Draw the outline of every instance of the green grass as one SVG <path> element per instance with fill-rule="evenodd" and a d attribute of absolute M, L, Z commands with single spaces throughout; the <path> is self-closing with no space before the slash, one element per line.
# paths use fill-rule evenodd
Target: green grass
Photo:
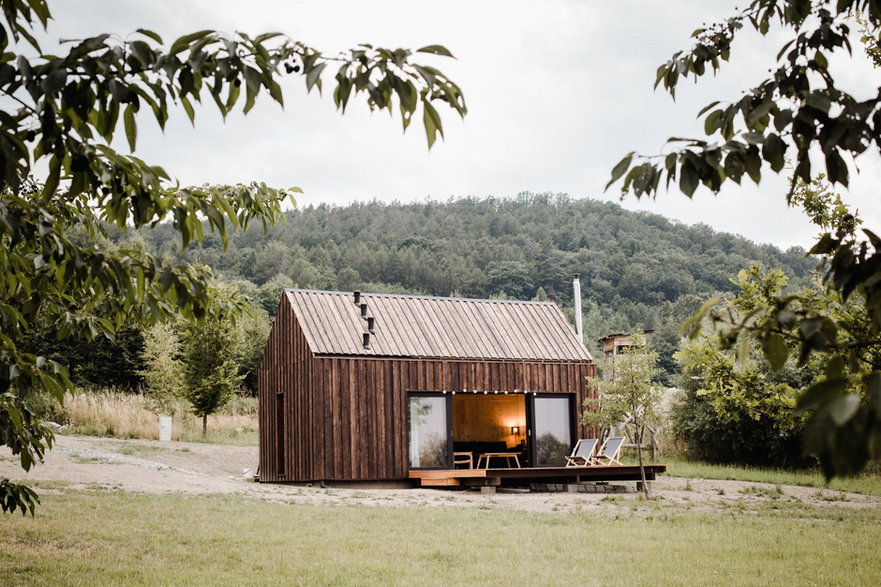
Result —
<path fill-rule="evenodd" d="M 243 446 L 258 446 L 259 442 L 258 431 L 256 427 L 248 427 L 240 429 L 227 429 L 209 430 L 203 440 L 200 430 L 186 430 L 181 432 L 174 440 L 186 442 L 191 442 Z"/>
<path fill-rule="evenodd" d="M 145 496 L 111 492 L 73 492 L 45 495 L 35 519 L 4 515 L 0 535 L 0 574 L 5 585 L 175 584 L 304 584 L 335 585 L 363 584 L 438 585 L 461 584 L 497 585 L 626 584 L 681 585 L 756 584 L 875 584 L 881 572 L 877 546 L 881 541 L 881 513 L 873 510 L 853 510 L 832 504 L 821 508 L 781 502 L 743 510 L 733 508 L 712 513 L 689 511 L 665 502 L 642 502 L 634 498 L 606 502 L 612 511 L 603 515 L 540 513 L 493 509 L 289 505 L 244 500 L 236 496 Z"/>
<path fill-rule="evenodd" d="M 871 471 L 853 478 L 837 478 L 828 483 L 820 473 L 815 471 L 799 471 L 751 468 L 727 465 L 717 465 L 687 461 L 666 461 L 661 457 L 660 462 L 668 464 L 667 473 L 672 476 L 721 480 L 732 480 L 768 483 L 776 485 L 792 485 L 832 489 L 847 492 L 869 495 L 881 495 L 881 475 L 876 471 Z"/>

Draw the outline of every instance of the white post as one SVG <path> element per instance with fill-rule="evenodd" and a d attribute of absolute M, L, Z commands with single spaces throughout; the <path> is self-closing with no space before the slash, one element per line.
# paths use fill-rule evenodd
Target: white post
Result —
<path fill-rule="evenodd" d="M 583 343 L 583 331 L 582 318 L 581 297 L 580 274 L 575 274 L 573 279 L 574 301 L 575 326 L 579 341 Z"/>
<path fill-rule="evenodd" d="M 171 441 L 172 429 L 172 416 L 159 416 L 159 422 L 160 426 L 159 439 L 160 441 L 167 442 Z"/>

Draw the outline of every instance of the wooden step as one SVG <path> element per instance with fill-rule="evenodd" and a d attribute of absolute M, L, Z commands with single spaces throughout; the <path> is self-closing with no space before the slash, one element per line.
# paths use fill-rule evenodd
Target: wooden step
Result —
<path fill-rule="evenodd" d="M 452 478 L 422 478 L 420 481 L 420 485 L 426 487 L 456 486 L 460 486 L 460 481 L 456 479 Z"/>
<path fill-rule="evenodd" d="M 409 478 L 431 479 L 448 478 L 461 478 L 486 477 L 488 472 L 484 469 L 461 469 L 451 470 L 444 469 L 440 470 L 414 470 L 409 472 Z"/>

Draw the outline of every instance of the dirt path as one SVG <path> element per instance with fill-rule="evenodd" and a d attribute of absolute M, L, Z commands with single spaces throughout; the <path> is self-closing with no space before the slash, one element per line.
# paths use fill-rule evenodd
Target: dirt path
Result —
<path fill-rule="evenodd" d="M 599 514 L 620 508 L 621 501 L 630 502 L 639 499 L 634 494 L 500 493 L 487 495 L 474 491 L 451 491 L 424 489 L 387 490 L 330 489 L 245 482 L 244 470 L 257 468 L 257 448 L 180 442 L 168 443 L 146 440 L 129 440 L 57 435 L 55 448 L 48 453 L 46 461 L 25 475 L 6 448 L 0 449 L 0 477 L 37 482 L 41 493 L 59 492 L 68 489 L 117 490 L 142 493 L 235 494 L 244 498 L 296 504 L 360 504 L 374 506 L 403 506 L 503 508 L 544 512 L 595 512 Z M 765 504 L 793 503 L 819 507 L 881 508 L 881 498 L 817 488 L 681 478 L 663 476 L 652 486 L 661 503 L 680 506 L 685 509 L 708 510 L 761 507 Z"/>

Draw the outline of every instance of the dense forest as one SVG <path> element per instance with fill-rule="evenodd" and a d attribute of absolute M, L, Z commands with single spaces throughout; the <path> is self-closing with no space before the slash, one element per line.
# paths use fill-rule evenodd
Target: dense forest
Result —
<path fill-rule="evenodd" d="M 130 234 L 109 230 L 110 246 L 143 246 L 171 262 L 190 262 L 210 266 L 219 279 L 266 311 L 264 333 L 284 287 L 468 297 L 553 300 L 572 318 L 572 275 L 581 274 L 585 343 L 596 354 L 596 339 L 613 332 L 655 328 L 654 344 L 661 357 L 661 367 L 670 375 L 679 369 L 671 355 L 679 347 L 678 326 L 708 295 L 735 291 L 731 279 L 754 260 L 786 272 L 794 288 L 807 280 L 815 264 L 801 248 L 782 251 L 770 245 L 757 245 L 741 237 L 717 232 L 705 225 L 687 226 L 654 214 L 627 211 L 617 204 L 557 195 L 524 193 L 512 198 L 463 198 L 415 203 L 357 203 L 345 206 L 302 206 L 286 212 L 286 221 L 264 232 L 260 226 L 233 234 L 225 251 L 218 237 L 208 232 L 203 242 L 182 250 L 178 234 L 167 224 Z M 73 356 L 64 357 L 84 383 L 130 385 L 137 377 L 139 347 L 137 331 L 126 335 L 124 353 L 114 351 L 108 343 L 83 345 Z M 259 342 L 248 340 L 247 360 L 240 369 L 252 389 L 254 366 L 245 363 L 259 361 Z M 131 369 L 113 367 L 113 373 L 101 374 L 111 362 L 93 360 L 109 355 L 132 363 Z"/>
<path fill-rule="evenodd" d="M 525 300 L 546 296 L 568 310 L 572 305 L 572 275 L 581 273 L 587 338 L 595 339 L 612 331 L 657 327 L 668 305 L 691 293 L 699 296 L 732 290 L 731 278 L 753 261 L 783 269 L 797 285 L 815 265 L 799 247 L 784 252 L 770 245 L 757 245 L 741 237 L 716 231 L 705 225 L 687 226 L 654 214 L 627 211 L 617 204 L 557 195 L 525 193 L 513 198 L 464 198 L 416 203 L 357 203 L 346 206 L 307 206 L 288 211 L 286 221 L 264 234 L 259 226 L 233 236 L 226 252 L 215 236 L 208 236 L 203 244 L 181 252 L 178 239 L 169 226 L 143 232 L 151 247 L 177 259 L 207 264 L 226 281 L 246 280 L 259 287 L 273 281 L 300 288 L 412 293 L 443 296 L 487 297 L 500 296 Z M 267 310 L 274 311 L 276 299 Z"/>

